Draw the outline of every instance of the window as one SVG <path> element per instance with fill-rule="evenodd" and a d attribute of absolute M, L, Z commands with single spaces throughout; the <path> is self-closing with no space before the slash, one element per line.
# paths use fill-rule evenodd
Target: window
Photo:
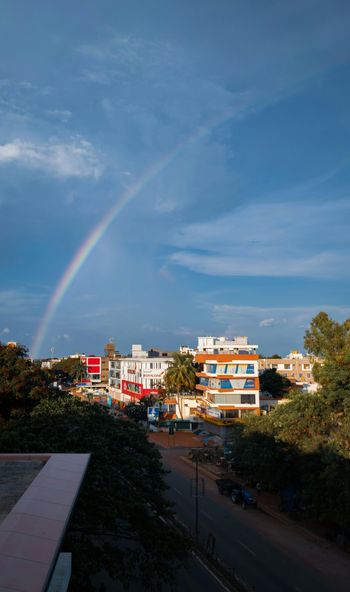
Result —
<path fill-rule="evenodd" d="M 286 370 L 290 370 L 291 369 L 291 365 L 289 364 L 284 364 L 284 369 Z"/>
<path fill-rule="evenodd" d="M 241 395 L 241 404 L 255 404 L 255 395 Z"/>

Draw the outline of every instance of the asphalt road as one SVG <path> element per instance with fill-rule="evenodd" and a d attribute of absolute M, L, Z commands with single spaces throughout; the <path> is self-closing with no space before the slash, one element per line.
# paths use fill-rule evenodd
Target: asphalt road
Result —
<path fill-rule="evenodd" d="M 349 579 L 344 577 L 348 565 L 350 574 L 350 562 L 347 557 L 340 556 L 341 573 L 336 573 L 336 556 L 326 549 L 322 549 L 310 541 L 303 540 L 296 534 L 273 518 L 264 515 L 258 510 L 250 509 L 245 511 L 239 506 L 234 505 L 228 497 L 219 495 L 215 482 L 211 478 L 205 478 L 205 496 L 199 499 L 199 515 L 200 537 L 203 542 L 207 541 L 209 533 L 215 537 L 217 554 L 230 569 L 234 569 L 236 573 L 248 586 L 250 590 L 258 592 L 347 592 L 349 588 Z M 176 514 L 180 520 L 194 531 L 195 501 L 191 494 L 191 481 L 194 477 L 194 467 L 189 466 L 178 458 L 179 451 L 162 451 L 165 467 L 171 471 L 167 478 L 169 486 L 168 497 L 176 503 Z M 326 564 L 329 558 L 329 570 Z M 204 588 L 209 591 L 215 588 Z"/>

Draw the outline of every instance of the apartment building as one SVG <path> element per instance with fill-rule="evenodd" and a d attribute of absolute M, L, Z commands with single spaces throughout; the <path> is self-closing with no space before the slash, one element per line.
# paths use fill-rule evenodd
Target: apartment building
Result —
<path fill-rule="evenodd" d="M 81 382 L 88 384 L 93 384 L 101 382 L 101 356 L 81 356 L 80 359 L 85 368 L 85 376 Z"/>
<path fill-rule="evenodd" d="M 132 357 L 120 358 L 120 369 L 121 391 L 124 401 L 131 400 L 139 400 L 146 396 L 155 395 L 159 394 L 159 388 L 162 382 L 163 375 L 173 360 L 170 356 L 166 357 L 160 356 L 152 357 L 151 352 L 143 351 L 141 345 L 132 345 Z"/>
<path fill-rule="evenodd" d="M 261 358 L 258 362 L 260 372 L 269 369 L 275 369 L 280 374 L 288 378 L 292 382 L 306 384 L 315 384 L 312 373 L 313 363 L 310 358 L 297 350 L 293 350 L 290 354 L 283 358 Z"/>
<path fill-rule="evenodd" d="M 249 344 L 247 337 L 241 336 L 233 339 L 227 339 L 223 337 L 198 337 L 198 350 L 195 355 L 195 362 L 200 365 L 200 369 L 197 373 L 198 381 L 196 388 L 201 396 L 198 402 L 197 414 L 209 422 L 226 425 L 231 423 L 249 413 L 259 414 L 259 375 L 257 350 L 258 346 Z"/>

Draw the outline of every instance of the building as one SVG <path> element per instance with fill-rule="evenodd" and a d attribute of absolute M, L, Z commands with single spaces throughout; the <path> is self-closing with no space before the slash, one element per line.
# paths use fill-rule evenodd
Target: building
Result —
<path fill-rule="evenodd" d="M 120 377 L 121 369 L 121 358 L 117 358 L 115 359 L 110 359 L 109 361 L 108 384 L 109 386 L 114 388 L 115 389 L 120 390 L 121 386 L 121 375 Z"/>
<path fill-rule="evenodd" d="M 85 367 L 85 377 L 81 382 L 88 384 L 95 384 L 101 382 L 102 372 L 102 360 L 101 356 L 81 356 L 81 362 Z"/>
<path fill-rule="evenodd" d="M 283 358 L 263 358 L 259 359 L 259 370 L 261 372 L 267 369 L 275 369 L 280 374 L 287 378 L 292 382 L 301 385 L 307 384 L 311 386 L 316 384 L 313 378 L 312 370 L 313 368 L 313 361 L 307 356 L 306 356 L 297 350 L 293 350 L 290 354 Z"/>
<path fill-rule="evenodd" d="M 108 342 L 104 347 L 105 356 L 81 356 L 81 361 L 85 368 L 85 379 L 82 381 L 88 384 L 94 384 L 101 383 L 107 385 L 109 382 L 111 367 L 114 371 L 118 366 L 111 366 L 109 362 L 120 359 L 120 355 L 119 351 L 116 351 L 113 341 Z M 116 374 L 113 378 L 117 378 Z"/>
<path fill-rule="evenodd" d="M 165 357 L 161 356 L 153 357 L 149 356 L 149 352 L 143 351 L 141 345 L 132 345 L 132 357 L 120 358 L 120 365 L 121 392 L 123 396 L 123 401 L 139 400 L 146 396 L 154 395 L 158 395 L 162 380 L 163 375 L 172 362 L 172 357 Z"/>
<path fill-rule="evenodd" d="M 0 454 L 1 487 L 0 506 L 0 590 L 44 592 L 66 592 L 70 581 L 72 559 L 70 553 L 61 552 L 61 545 L 85 475 L 91 454 L 45 454 Z"/>
<path fill-rule="evenodd" d="M 116 351 L 114 342 L 112 340 L 104 346 L 104 351 L 105 355 L 101 359 L 101 382 L 110 384 L 111 370 L 113 375 L 112 379 L 116 380 L 117 378 L 116 370 L 118 366 L 117 364 L 111 365 L 111 361 L 116 361 L 121 357 L 119 351 Z"/>
<path fill-rule="evenodd" d="M 250 413 L 259 414 L 259 377 L 257 345 L 249 345 L 247 337 L 239 337 L 229 340 L 224 337 L 199 337 L 197 353 L 195 355 L 195 362 L 200 365 L 200 369 L 197 373 L 198 381 L 196 388 L 200 392 L 200 397 L 197 401 L 198 406 L 196 414 L 210 423 L 221 425 L 228 425 Z"/>

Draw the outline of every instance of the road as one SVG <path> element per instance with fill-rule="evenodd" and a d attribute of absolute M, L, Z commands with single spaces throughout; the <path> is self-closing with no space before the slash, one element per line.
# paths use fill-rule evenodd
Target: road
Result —
<path fill-rule="evenodd" d="M 205 496 L 199 499 L 199 514 L 200 536 L 203 541 L 207 540 L 209 533 L 215 537 L 217 554 L 229 568 L 234 570 L 250 589 L 259 592 L 349 592 L 350 563 L 349 557 L 343 552 L 322 546 L 302 536 L 291 528 L 270 517 L 252 509 L 244 511 L 227 497 L 219 495 L 215 482 L 209 478 L 205 478 Z M 194 500 L 191 496 L 191 481 L 194 477 L 194 467 L 185 464 L 179 457 L 180 451 L 174 450 L 162 450 L 165 468 L 171 471 L 167 477 L 167 481 L 170 488 L 167 495 L 176 505 L 176 514 L 179 519 L 194 531 L 194 521 L 195 511 Z"/>

